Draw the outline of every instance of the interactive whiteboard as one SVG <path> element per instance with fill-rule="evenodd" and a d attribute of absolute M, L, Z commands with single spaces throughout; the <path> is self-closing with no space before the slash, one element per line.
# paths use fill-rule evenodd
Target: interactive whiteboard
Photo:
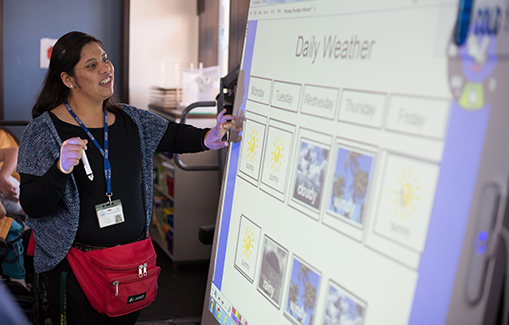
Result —
<path fill-rule="evenodd" d="M 475 1 L 475 7 L 467 8 L 471 1 L 431 1 L 408 0 L 380 1 L 299 1 L 253 0 L 250 6 L 234 113 L 244 118 L 241 143 L 231 143 L 226 166 L 203 317 L 203 324 L 482 324 L 488 313 L 498 314 L 501 280 L 495 276 L 497 250 L 489 251 L 493 233 L 502 226 L 506 200 L 509 159 L 507 144 L 509 113 L 507 54 L 509 23 L 505 1 Z"/>

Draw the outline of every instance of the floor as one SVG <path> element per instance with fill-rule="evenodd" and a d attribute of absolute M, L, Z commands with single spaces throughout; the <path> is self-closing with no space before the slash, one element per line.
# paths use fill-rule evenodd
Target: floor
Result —
<path fill-rule="evenodd" d="M 156 252 L 158 256 L 157 263 L 161 270 L 158 283 L 158 293 L 155 301 L 141 312 L 137 324 L 150 325 L 157 325 L 161 324 L 170 325 L 174 324 L 183 325 L 191 325 L 200 324 L 205 295 L 209 263 L 208 261 L 194 263 L 178 264 L 173 263 L 165 253 L 156 245 L 154 245 Z"/>

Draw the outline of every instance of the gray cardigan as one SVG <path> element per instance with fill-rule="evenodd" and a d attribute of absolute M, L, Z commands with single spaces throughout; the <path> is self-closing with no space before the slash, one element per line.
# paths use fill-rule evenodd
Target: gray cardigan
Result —
<path fill-rule="evenodd" d="M 65 258 L 74 240 L 78 228 L 80 205 L 78 189 L 74 178 L 72 174 L 67 183 L 64 197 L 53 213 L 47 216 L 39 218 L 33 218 L 27 217 L 27 225 L 32 228 L 36 244 L 34 260 L 35 271 L 39 273 L 51 270 Z M 43 176 L 59 157 L 62 142 L 48 112 L 45 112 L 30 123 L 26 128 L 21 138 L 18 159 L 17 172 L 38 176 Z M 132 119 L 138 127 L 142 160 L 142 177 L 140 181 L 146 218 L 147 235 L 152 213 L 152 200 L 153 188 L 152 177 L 153 155 L 168 126 L 168 121 L 148 111 L 123 104 L 123 109 Z"/>

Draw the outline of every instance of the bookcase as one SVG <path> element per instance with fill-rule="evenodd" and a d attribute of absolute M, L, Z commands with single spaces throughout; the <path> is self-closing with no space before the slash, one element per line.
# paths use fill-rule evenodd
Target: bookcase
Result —
<path fill-rule="evenodd" d="M 202 244 L 198 239 L 199 227 L 215 223 L 219 198 L 219 179 L 217 171 L 186 171 L 179 168 L 175 165 L 172 155 L 157 152 L 154 156 L 154 203 L 152 220 L 150 228 L 151 237 L 174 262 L 190 262 L 210 259 L 211 246 Z M 217 164 L 217 152 L 212 150 L 198 153 L 178 155 L 184 164 L 192 166 L 197 165 L 212 165 Z M 186 123 L 199 127 L 212 127 L 216 123 L 215 114 L 189 114 Z M 181 110 L 161 110 L 149 105 L 149 110 L 169 120 L 179 122 Z"/>

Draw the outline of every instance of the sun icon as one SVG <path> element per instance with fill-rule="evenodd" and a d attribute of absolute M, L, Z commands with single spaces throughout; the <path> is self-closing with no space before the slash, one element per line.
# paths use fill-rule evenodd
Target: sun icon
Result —
<path fill-rule="evenodd" d="M 252 248 L 254 248 L 253 241 L 254 243 L 253 235 L 254 237 L 254 234 L 250 227 L 247 227 L 245 234 L 244 244 L 243 246 L 244 250 L 243 255 L 245 255 L 246 260 L 249 260 L 252 254 Z"/>
<path fill-rule="evenodd" d="M 284 150 L 284 147 L 282 147 L 283 143 L 283 140 L 281 140 L 281 136 L 277 136 L 273 144 L 275 150 L 271 151 L 272 156 L 271 159 L 272 164 L 271 167 L 275 172 L 279 172 L 279 168 L 281 165 L 281 159 L 285 156 L 282 154 Z"/>
<path fill-rule="evenodd" d="M 256 153 L 256 148 L 258 147 L 257 143 L 258 141 L 258 137 L 257 139 L 258 132 L 257 130 L 253 128 L 250 133 L 249 135 L 248 150 L 247 148 L 248 153 L 248 157 L 252 163 L 254 161 Z"/>
<path fill-rule="evenodd" d="M 419 175 L 413 173 L 411 169 L 407 171 L 403 170 L 402 169 L 400 177 L 399 176 L 397 180 L 398 184 L 398 188 L 394 192 L 395 198 L 392 203 L 395 205 L 394 214 L 399 214 L 401 219 L 405 219 L 409 220 L 412 214 L 415 210 L 415 202 L 419 200 L 419 196 L 416 196 L 421 189 L 422 188 L 418 185 L 419 181 Z"/>

